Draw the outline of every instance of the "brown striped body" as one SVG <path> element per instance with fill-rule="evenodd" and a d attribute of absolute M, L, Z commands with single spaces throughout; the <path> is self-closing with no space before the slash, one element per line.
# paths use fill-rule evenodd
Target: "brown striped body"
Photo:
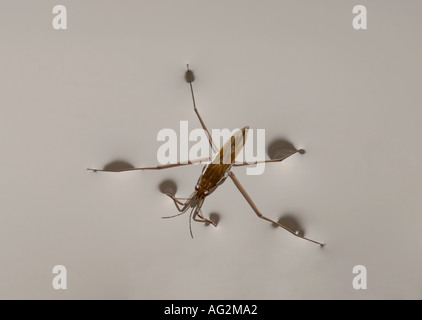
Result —
<path fill-rule="evenodd" d="M 228 175 L 237 155 L 243 149 L 249 127 L 246 126 L 234 133 L 215 156 L 211 163 L 207 164 L 204 168 L 195 188 L 194 198 L 198 199 L 208 195 L 224 182 Z"/>

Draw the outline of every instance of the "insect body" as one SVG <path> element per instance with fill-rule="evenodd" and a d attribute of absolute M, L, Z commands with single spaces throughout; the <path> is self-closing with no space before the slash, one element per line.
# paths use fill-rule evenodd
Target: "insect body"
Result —
<path fill-rule="evenodd" d="M 249 127 L 247 126 L 235 132 L 219 151 L 214 143 L 208 130 L 197 109 L 192 85 L 193 79 L 193 74 L 187 64 L 186 80 L 189 82 L 190 86 L 194 110 L 202 126 L 208 137 L 209 143 L 211 147 L 216 153 L 213 159 L 203 159 L 191 160 L 186 163 L 177 163 L 151 167 L 134 168 L 119 170 L 86 169 L 93 171 L 119 172 L 133 170 L 156 170 L 188 165 L 195 163 L 201 163 L 205 161 L 210 161 L 205 165 L 192 194 L 185 202 L 181 201 L 172 194 L 166 193 L 174 202 L 179 214 L 162 218 L 170 218 L 178 216 L 186 212 L 191 208 L 189 220 L 190 233 L 193 238 L 191 225 L 191 221 L 205 222 L 217 226 L 212 220 L 205 218 L 202 214 L 201 209 L 205 199 L 208 196 L 229 177 L 232 180 L 259 218 L 266 220 L 286 230 L 295 236 L 314 243 L 324 246 L 325 244 L 316 241 L 305 237 L 297 233 L 283 225 L 268 218 L 261 213 L 251 198 L 241 184 L 235 175 L 231 170 L 234 167 L 250 165 L 265 162 L 279 162 L 298 152 L 303 154 L 303 150 L 297 150 L 281 158 L 260 161 L 256 161 L 252 163 L 235 161 L 236 157 L 244 146 Z"/>
<path fill-rule="evenodd" d="M 245 143 L 248 126 L 246 126 L 234 134 L 229 141 L 226 142 L 219 152 L 215 154 L 214 159 L 204 167 L 196 185 L 193 193 L 185 203 L 181 203 L 172 194 L 166 194 L 174 200 L 177 208 L 182 214 L 192 207 L 191 215 L 195 221 L 206 222 L 217 226 L 213 221 L 205 218 L 201 215 L 200 211 L 206 197 L 210 195 L 215 189 L 225 181 L 229 174 L 232 167 L 235 163 L 235 158 L 242 149 Z M 178 204 L 182 204 L 184 206 L 179 208 Z M 198 216 L 202 220 L 197 219 Z M 190 229 L 191 235 L 192 235 L 191 227 Z"/>
<path fill-rule="evenodd" d="M 207 195 L 225 181 L 232 167 L 235 163 L 235 159 L 236 157 L 242 149 L 245 143 L 248 127 L 247 126 L 237 131 L 237 132 L 232 136 L 214 157 L 213 161 L 205 166 L 196 186 L 195 189 L 199 194 Z"/>

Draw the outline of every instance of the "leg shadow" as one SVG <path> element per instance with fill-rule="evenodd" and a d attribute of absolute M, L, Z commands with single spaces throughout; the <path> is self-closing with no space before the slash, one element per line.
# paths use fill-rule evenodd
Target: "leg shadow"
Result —
<path fill-rule="evenodd" d="M 134 166 L 128 162 L 124 160 L 116 160 L 109 163 L 104 166 L 103 170 L 108 171 L 116 171 L 121 170 L 130 169 L 134 168 Z"/>
<path fill-rule="evenodd" d="M 185 81 L 189 83 L 193 82 L 195 79 L 195 77 L 193 71 L 189 70 L 187 70 L 185 74 Z"/>
<path fill-rule="evenodd" d="M 175 196 L 175 195 L 177 191 L 177 186 L 174 180 L 168 179 L 166 179 L 159 184 L 159 191 L 165 194 L 169 194 L 173 196 Z"/>
<path fill-rule="evenodd" d="M 268 156 L 272 159 L 276 159 L 285 157 L 289 155 L 290 155 L 298 150 L 292 143 L 284 139 L 280 138 L 278 138 L 270 143 L 267 150 Z M 305 150 L 301 149 L 298 153 L 304 154 Z"/>
<path fill-rule="evenodd" d="M 217 227 L 220 220 L 220 214 L 213 212 L 211 213 L 210 214 L 209 219 L 215 223 L 216 225 Z M 209 226 L 210 224 L 211 223 L 205 222 L 205 226 Z"/>
<path fill-rule="evenodd" d="M 277 222 L 280 224 L 295 232 L 298 235 L 303 236 L 305 235 L 305 231 L 298 220 L 294 215 L 290 214 L 284 214 Z M 280 227 L 273 223 L 272 225 L 275 229 Z"/>

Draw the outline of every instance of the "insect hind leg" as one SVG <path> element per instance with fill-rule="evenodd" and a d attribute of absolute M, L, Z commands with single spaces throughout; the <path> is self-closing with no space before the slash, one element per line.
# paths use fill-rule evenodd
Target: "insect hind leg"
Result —
<path fill-rule="evenodd" d="M 203 129 L 206 133 L 211 147 L 215 152 L 218 152 L 218 149 L 216 145 L 212 139 L 212 137 L 197 109 L 196 104 L 193 87 L 192 83 L 194 80 L 193 72 L 189 69 L 189 63 L 185 66 L 187 67 L 186 76 L 186 81 L 189 83 L 190 87 L 191 94 L 194 110 L 200 122 Z"/>

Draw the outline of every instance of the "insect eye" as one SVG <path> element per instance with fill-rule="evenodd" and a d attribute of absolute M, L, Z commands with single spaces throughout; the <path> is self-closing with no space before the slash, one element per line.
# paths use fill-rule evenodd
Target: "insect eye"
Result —
<path fill-rule="evenodd" d="M 203 194 L 205 195 L 203 196 L 207 196 L 209 193 L 209 192 L 207 189 L 206 192 L 205 190 Z"/>
<path fill-rule="evenodd" d="M 198 191 L 200 187 L 199 185 L 196 185 L 195 188 L 196 191 Z"/>

